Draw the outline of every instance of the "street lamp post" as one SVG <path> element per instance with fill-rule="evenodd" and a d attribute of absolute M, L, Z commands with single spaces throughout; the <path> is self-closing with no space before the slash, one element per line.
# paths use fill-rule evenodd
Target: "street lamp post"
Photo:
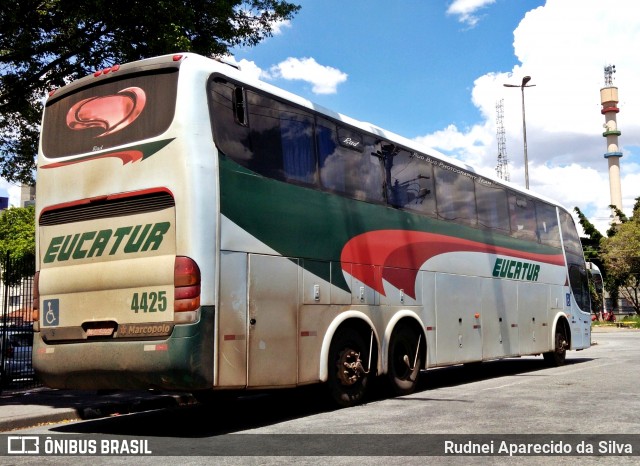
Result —
<path fill-rule="evenodd" d="M 522 78 L 522 85 L 502 84 L 506 87 L 516 87 L 521 89 L 522 97 L 522 113 L 523 129 L 524 151 L 525 182 L 526 189 L 529 189 L 528 162 L 527 142 L 526 131 L 525 107 L 524 90 L 525 87 L 533 87 L 536 85 L 528 85 L 527 83 L 531 80 L 531 76 L 526 76 Z"/>

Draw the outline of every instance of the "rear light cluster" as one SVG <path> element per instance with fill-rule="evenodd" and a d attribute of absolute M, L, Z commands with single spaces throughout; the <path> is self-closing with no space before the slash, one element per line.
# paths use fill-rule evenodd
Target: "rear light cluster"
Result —
<path fill-rule="evenodd" d="M 102 70 L 98 70 L 94 73 L 94 77 L 98 77 L 101 75 L 105 75 L 111 72 L 116 72 L 120 69 L 120 65 L 117 64 L 113 66 L 106 68 Z"/>
<path fill-rule="evenodd" d="M 195 261 L 190 258 L 182 256 L 177 256 L 175 260 L 174 275 L 174 284 L 175 288 L 174 297 L 174 312 L 178 313 L 185 312 L 196 311 L 200 306 L 201 280 L 200 271 L 198 266 Z"/>

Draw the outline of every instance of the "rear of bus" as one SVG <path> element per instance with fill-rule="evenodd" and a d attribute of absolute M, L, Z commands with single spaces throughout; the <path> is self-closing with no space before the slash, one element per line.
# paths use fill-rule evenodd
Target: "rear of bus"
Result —
<path fill-rule="evenodd" d="M 210 72 L 203 71 L 204 58 L 177 54 L 104 69 L 51 93 L 46 101 L 38 159 L 36 206 L 37 238 L 37 297 L 33 362 L 39 378 L 51 388 L 112 389 L 140 388 L 195 389 L 213 386 L 213 294 L 214 272 L 216 205 L 213 144 L 206 101 L 206 80 Z"/>

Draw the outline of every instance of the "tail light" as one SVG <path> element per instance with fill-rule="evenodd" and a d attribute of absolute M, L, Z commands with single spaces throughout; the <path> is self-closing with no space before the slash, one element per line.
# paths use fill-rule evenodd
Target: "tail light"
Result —
<path fill-rule="evenodd" d="M 175 288 L 174 295 L 174 312 L 179 313 L 195 311 L 200 307 L 201 279 L 199 267 L 195 261 L 190 258 L 182 256 L 177 256 L 175 260 L 174 273 L 174 284 Z M 176 320 L 183 320 L 176 315 Z"/>

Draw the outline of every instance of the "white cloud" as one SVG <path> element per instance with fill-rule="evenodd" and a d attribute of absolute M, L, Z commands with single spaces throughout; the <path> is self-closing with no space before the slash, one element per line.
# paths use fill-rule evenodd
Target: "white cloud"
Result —
<path fill-rule="evenodd" d="M 301 59 L 290 57 L 284 61 L 274 66 L 270 69 L 270 74 L 275 78 L 282 78 L 288 80 L 301 80 L 312 84 L 312 92 L 316 94 L 333 94 L 337 92 L 337 85 L 347 80 L 348 75 L 335 68 L 318 64 L 314 58 L 303 58 Z"/>
<path fill-rule="evenodd" d="M 244 59 L 238 61 L 235 57 L 230 55 L 227 55 L 222 58 L 222 60 L 233 65 L 240 67 L 241 70 L 256 79 L 267 79 L 271 76 L 267 73 L 254 63 L 255 62 Z"/>
<path fill-rule="evenodd" d="M 268 80 L 282 79 L 289 80 L 297 80 L 307 82 L 312 85 L 312 92 L 316 94 L 333 94 L 337 92 L 337 86 L 341 83 L 347 81 L 348 75 L 335 68 L 318 64 L 314 58 L 303 58 L 301 59 L 290 57 L 276 65 L 272 66 L 269 70 L 264 70 L 258 66 L 255 62 L 244 59 L 238 60 L 233 56 L 228 55 L 223 57 L 224 61 L 240 67 L 246 73 L 257 79 Z"/>
<path fill-rule="evenodd" d="M 475 26 L 481 18 L 476 15 L 477 11 L 491 4 L 495 3 L 495 0 L 454 0 L 447 10 L 447 14 L 458 16 L 458 21 L 466 24 L 471 27 Z"/>
<path fill-rule="evenodd" d="M 470 128 L 448 127 L 438 132 L 417 139 L 474 166 L 482 173 L 494 173 L 497 160 L 496 125 L 496 102 L 504 98 L 504 123 L 512 182 L 524 186 L 521 89 L 503 87 L 504 83 L 520 84 L 523 76 L 529 75 L 535 87 L 525 89 L 526 118 L 530 185 L 532 190 L 559 200 L 569 209 L 578 206 L 604 234 L 608 227 L 610 199 L 607 162 L 603 156 L 607 151 L 606 140 L 602 137 L 604 117 L 600 112 L 600 88 L 604 87 L 604 66 L 611 63 L 617 67 L 614 83 L 619 89 L 620 100 L 617 121 L 622 134 L 619 141 L 624 156 L 620 160 L 622 182 L 623 210 L 630 216 L 634 198 L 640 196 L 640 167 L 631 161 L 640 155 L 640 123 L 637 114 L 640 104 L 640 63 L 633 52 L 640 47 L 640 29 L 637 25 L 635 0 L 616 0 L 615 5 L 599 0 L 547 0 L 546 4 L 527 13 L 514 32 L 514 53 L 521 63 L 507 72 L 493 72 L 480 77 L 473 83 L 472 100 L 484 118 L 482 122 Z M 460 14 L 471 13 L 488 2 L 477 1 L 453 2 Z"/>
<path fill-rule="evenodd" d="M 284 29 L 291 27 L 291 22 L 288 20 L 280 20 L 282 21 L 277 21 L 271 24 L 272 29 L 272 33 L 274 36 L 282 34 Z"/>

